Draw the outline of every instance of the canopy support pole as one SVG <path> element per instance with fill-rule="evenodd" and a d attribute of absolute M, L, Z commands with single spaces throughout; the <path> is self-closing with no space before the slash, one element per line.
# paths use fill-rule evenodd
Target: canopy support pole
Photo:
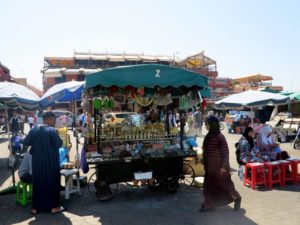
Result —
<path fill-rule="evenodd" d="M 254 121 L 253 114 L 253 109 L 251 107 L 251 125 L 253 126 L 254 123 L 252 122 Z"/>
<path fill-rule="evenodd" d="M 76 168 L 78 171 L 79 176 L 80 174 L 80 161 L 79 150 L 79 146 L 80 140 L 79 142 L 78 132 L 76 132 L 76 159 L 75 157 L 76 163 Z M 75 130 L 76 128 L 76 100 L 74 100 L 74 117 L 73 117 L 74 119 L 73 124 L 75 123 Z M 73 127 L 73 125 L 71 126 Z"/>

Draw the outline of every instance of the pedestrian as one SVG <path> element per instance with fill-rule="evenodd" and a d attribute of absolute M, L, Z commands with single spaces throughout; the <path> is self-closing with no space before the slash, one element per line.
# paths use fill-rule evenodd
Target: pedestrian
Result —
<path fill-rule="evenodd" d="M 39 125 L 43 124 L 43 120 L 42 116 L 43 112 L 42 110 L 39 110 L 35 113 L 34 118 L 34 125 Z"/>
<path fill-rule="evenodd" d="M 28 123 L 30 127 L 30 129 L 32 129 L 34 122 L 34 118 L 31 114 L 29 115 L 27 121 L 28 119 Z"/>
<path fill-rule="evenodd" d="M 25 118 L 26 118 L 24 114 L 22 112 L 19 116 L 20 124 L 20 130 L 23 135 L 24 135 L 24 126 Z"/>
<path fill-rule="evenodd" d="M 31 152 L 27 152 L 22 160 L 22 161 L 18 170 L 18 174 L 21 181 L 25 183 L 32 183 L 32 157 L 30 153 Z"/>
<path fill-rule="evenodd" d="M 42 114 L 43 124 L 35 127 L 30 130 L 23 142 L 24 146 L 31 146 L 30 152 L 32 156 L 32 173 L 33 193 L 31 214 L 36 214 L 40 212 L 49 212 L 53 214 L 61 212 L 65 210 L 60 204 L 60 176 L 59 153 L 59 149 L 62 145 L 62 141 L 59 137 L 57 130 L 55 128 L 56 116 L 51 110 Z"/>
<path fill-rule="evenodd" d="M 168 113 L 168 118 L 169 128 L 177 127 L 176 118 L 176 117 L 172 112 L 170 109 Z"/>
<path fill-rule="evenodd" d="M 180 140 L 182 140 L 183 140 L 185 131 L 186 119 L 186 112 L 184 110 L 180 110 L 180 118 L 179 122 L 180 126 Z M 182 141 L 180 142 L 181 148 L 182 150 L 183 148 L 183 146 Z"/>
<path fill-rule="evenodd" d="M 66 127 L 69 119 L 67 113 L 63 113 L 62 117 L 61 115 L 60 117 L 61 125 L 62 127 Z"/>
<path fill-rule="evenodd" d="M 187 116 L 187 120 L 188 130 L 192 129 L 193 127 L 194 120 L 193 115 L 193 113 L 191 107 L 188 111 Z"/>
<path fill-rule="evenodd" d="M 234 210 L 239 210 L 241 202 L 241 197 L 236 190 L 231 178 L 229 160 L 229 151 L 228 147 L 227 142 L 223 134 L 220 132 L 219 121 L 216 117 L 210 115 L 205 123 L 208 133 L 204 138 L 203 147 L 204 166 L 205 172 L 203 191 L 204 197 L 205 199 L 201 207 L 200 212 L 204 212 L 212 210 L 216 207 L 226 205 L 234 201 Z"/>
<path fill-rule="evenodd" d="M 20 121 L 19 117 L 17 113 L 14 113 L 12 118 L 10 120 L 12 135 L 14 136 L 18 135 L 20 128 Z"/>
<path fill-rule="evenodd" d="M 152 122 L 150 123 L 155 123 L 159 121 L 159 117 L 158 114 L 155 109 L 152 109 L 149 115 L 149 117 L 148 121 Z"/>
<path fill-rule="evenodd" d="M 83 128 L 85 128 L 87 124 L 87 111 L 85 108 L 82 113 L 79 117 L 79 125 Z"/>
<path fill-rule="evenodd" d="M 201 137 L 202 135 L 203 118 L 203 115 L 201 111 L 200 112 L 200 108 L 197 108 L 195 113 L 194 114 L 194 128 L 195 128 L 197 132 L 197 136 Z"/>
<path fill-rule="evenodd" d="M 273 130 L 271 126 L 267 125 L 261 129 L 259 134 L 257 137 L 257 145 L 262 154 L 263 154 L 270 157 L 271 159 L 271 161 L 280 160 L 286 160 L 288 157 L 289 159 L 289 154 L 285 151 L 284 151 L 280 148 L 279 143 L 276 143 L 273 138 L 272 133 L 273 135 Z"/>

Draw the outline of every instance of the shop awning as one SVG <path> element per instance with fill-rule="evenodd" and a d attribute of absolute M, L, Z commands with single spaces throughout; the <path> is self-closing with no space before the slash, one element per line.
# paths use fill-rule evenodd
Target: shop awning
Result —
<path fill-rule="evenodd" d="M 164 65 L 154 64 L 147 64 L 149 65 L 141 64 L 143 65 L 125 66 L 112 68 L 108 69 L 95 73 L 87 75 L 85 81 L 85 89 L 95 87 L 99 85 L 107 87 L 114 85 L 121 87 L 129 86 L 138 87 L 142 86 L 152 88 L 155 86 L 166 87 L 171 86 L 176 88 L 182 86 L 189 87 L 196 86 L 202 88 L 208 88 L 208 79 L 206 76 L 187 70 L 179 68 L 172 67 Z"/>

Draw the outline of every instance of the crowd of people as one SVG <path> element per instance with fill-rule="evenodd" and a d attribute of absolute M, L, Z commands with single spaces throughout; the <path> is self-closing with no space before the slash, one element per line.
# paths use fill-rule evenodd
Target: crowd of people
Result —
<path fill-rule="evenodd" d="M 219 206 L 226 205 L 234 201 L 234 210 L 239 210 L 241 205 L 241 196 L 236 190 L 232 181 L 230 173 L 229 156 L 228 144 L 224 136 L 220 131 L 220 121 L 214 116 L 208 116 L 205 122 L 205 125 L 208 132 L 203 141 L 203 149 L 204 167 L 205 173 L 203 191 L 204 197 L 204 201 L 201 206 L 200 212 L 205 212 L 210 211 Z M 284 160 L 290 157 L 288 153 L 282 149 L 278 143 L 276 143 L 273 137 L 272 126 L 266 125 L 256 134 L 252 127 L 248 126 L 244 131 L 242 136 L 236 146 L 239 150 L 238 160 L 244 164 L 254 162 L 263 162 L 280 160 Z"/>
<path fill-rule="evenodd" d="M 31 210 L 32 215 L 41 212 L 59 213 L 66 209 L 60 205 L 59 195 L 60 187 L 60 175 L 59 171 L 63 162 L 67 162 L 68 150 L 71 144 L 69 136 L 63 143 L 55 127 L 56 116 L 50 111 L 42 114 L 42 123 L 38 126 L 32 126 L 36 120 L 27 118 L 29 123 L 33 123 L 30 127 L 32 128 L 22 143 L 32 147 L 23 160 L 19 170 L 20 179 L 24 182 L 33 183 L 33 206 Z M 203 122 L 208 132 L 203 139 L 203 154 L 205 175 L 203 189 L 204 199 L 199 212 L 205 212 L 213 210 L 217 207 L 234 202 L 234 210 L 240 210 L 242 197 L 236 190 L 231 178 L 229 159 L 229 150 L 227 142 L 224 135 L 220 132 L 220 120 L 216 117 L 210 114 L 204 122 L 202 109 L 197 108 L 194 113 L 191 109 L 186 113 L 180 111 L 177 116 L 177 111 L 168 111 L 168 122 L 170 127 L 184 126 L 193 127 L 197 132 L 197 136 L 201 137 Z M 240 151 L 239 158 L 243 163 L 272 161 L 289 158 L 288 153 L 282 150 L 272 137 L 272 128 L 266 125 L 256 134 L 250 126 L 246 127 L 237 145 Z M 161 116 L 158 111 L 153 110 L 149 112 L 146 121 L 153 123 L 166 119 L 166 116 Z M 89 114 L 84 110 L 78 117 L 78 124 L 83 130 L 89 120 Z M 181 131 L 185 128 L 181 127 Z"/>
<path fill-rule="evenodd" d="M 34 113 L 26 113 L 28 114 L 14 112 L 8 121 L 9 123 L 9 128 L 13 136 L 20 135 L 24 135 L 24 123 L 28 123 L 30 129 L 32 129 L 34 126 L 42 124 L 43 122 L 42 116 L 43 112 L 44 111 L 40 110 Z M 64 127 L 68 125 L 70 119 L 74 119 L 68 116 L 66 112 L 58 118 L 60 127 Z M 80 120 L 82 115 L 81 113 L 80 118 Z"/>
<path fill-rule="evenodd" d="M 12 116 L 9 120 L 10 131 L 11 131 L 13 136 L 20 135 L 18 134 L 24 135 L 24 124 L 27 122 L 29 124 L 30 129 L 35 125 L 41 124 L 42 123 L 42 119 L 40 118 L 39 120 L 38 116 L 30 113 L 26 115 L 24 113 L 20 113 L 14 112 Z M 26 120 L 27 117 L 27 121 Z"/>
<path fill-rule="evenodd" d="M 273 161 L 277 160 L 286 159 L 290 157 L 287 152 L 281 149 L 278 143 L 276 143 L 272 135 L 272 127 L 265 125 L 256 136 L 256 140 L 254 131 L 252 127 L 246 127 L 245 131 L 240 139 L 237 147 L 239 148 L 240 152 L 240 159 L 243 163 L 256 162 L 260 162 Z"/>

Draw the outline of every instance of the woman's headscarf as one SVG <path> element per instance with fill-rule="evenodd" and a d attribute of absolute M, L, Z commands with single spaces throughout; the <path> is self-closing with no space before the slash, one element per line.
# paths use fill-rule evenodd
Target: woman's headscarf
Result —
<path fill-rule="evenodd" d="M 243 135 L 247 140 L 250 146 L 250 148 L 251 150 L 254 146 L 254 141 L 253 137 L 251 137 L 249 136 L 249 132 L 253 131 L 253 128 L 251 127 L 246 127 L 245 132 L 244 130 Z"/>
<path fill-rule="evenodd" d="M 264 144 L 273 144 L 273 140 L 271 136 L 269 138 L 268 135 L 272 132 L 272 128 L 268 125 L 264 127 L 260 130 L 260 133 L 261 139 Z"/>
<path fill-rule="evenodd" d="M 218 119 L 217 118 L 213 116 L 209 116 L 206 121 L 207 124 L 208 122 L 209 127 L 209 131 L 207 135 L 206 135 L 204 139 L 203 146 L 205 146 L 208 140 L 214 137 L 220 133 L 220 126 L 219 122 L 220 123 Z"/>

